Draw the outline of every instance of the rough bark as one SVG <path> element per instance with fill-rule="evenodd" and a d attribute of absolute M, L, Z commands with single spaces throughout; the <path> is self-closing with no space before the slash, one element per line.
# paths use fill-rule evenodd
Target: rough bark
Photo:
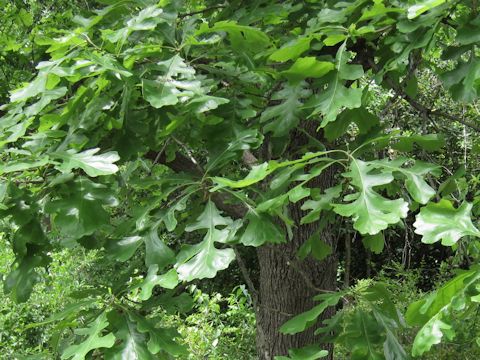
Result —
<path fill-rule="evenodd" d="M 257 349 L 260 360 L 273 360 L 276 355 L 287 355 L 289 349 L 298 348 L 317 343 L 319 339 L 314 334 L 315 326 L 304 332 L 294 335 L 281 335 L 278 330 L 282 324 L 293 316 L 311 309 L 315 304 L 311 298 L 319 293 L 319 289 L 328 290 L 336 290 L 336 270 L 337 270 L 335 229 L 331 226 L 327 226 L 321 233 L 322 240 L 333 247 L 333 255 L 320 262 L 312 258 L 308 258 L 303 261 L 295 260 L 298 249 L 318 228 L 318 224 L 299 225 L 303 214 L 300 202 L 289 206 L 290 216 L 296 225 L 293 230 L 293 238 L 285 244 L 272 246 L 268 245 L 260 247 L 257 252 L 260 269 L 258 296 L 255 294 L 257 325 Z M 201 176 L 201 170 L 188 158 L 178 153 L 173 162 L 167 162 L 164 154 L 147 154 L 152 160 L 166 165 L 176 172 L 186 172 L 197 176 Z M 241 204 L 232 204 L 224 194 L 216 193 L 211 198 L 219 208 L 233 218 L 241 218 L 245 216 L 246 210 Z M 331 168 L 309 184 L 310 187 L 317 187 L 325 189 L 334 185 L 335 169 Z M 297 149 L 305 144 L 306 140 L 304 135 L 296 133 L 293 137 L 295 139 L 291 149 Z M 332 316 L 335 309 L 328 309 L 320 320 Z M 332 350 L 331 345 L 326 345 L 325 349 Z M 315 133 L 314 128 L 308 129 L 311 133 Z M 333 359 L 330 351 L 328 359 Z"/>
<path fill-rule="evenodd" d="M 334 254 L 320 262 L 311 258 L 306 258 L 303 262 L 295 261 L 295 255 L 300 246 L 308 239 L 317 228 L 317 224 L 300 225 L 300 219 L 304 215 L 300 209 L 302 204 L 298 203 L 290 206 L 290 214 L 296 225 L 293 231 L 293 238 L 285 244 L 272 246 L 263 246 L 257 250 L 260 269 L 259 298 L 260 305 L 257 311 L 257 348 L 260 360 L 273 360 L 276 355 L 288 355 L 288 349 L 304 347 L 318 342 L 318 338 L 314 334 L 315 326 L 304 332 L 294 335 L 280 335 L 279 328 L 282 324 L 293 316 L 311 309 L 315 304 L 311 298 L 319 293 L 318 289 L 335 290 L 337 261 Z M 321 238 L 335 249 L 335 236 L 333 227 L 327 227 L 321 233 Z M 324 188 L 332 186 L 333 178 L 332 170 L 323 174 L 317 181 L 319 187 Z M 325 317 L 333 315 L 333 309 L 328 310 Z M 326 350 L 332 346 L 325 346 Z M 334 358 L 330 355 L 329 359 Z"/>

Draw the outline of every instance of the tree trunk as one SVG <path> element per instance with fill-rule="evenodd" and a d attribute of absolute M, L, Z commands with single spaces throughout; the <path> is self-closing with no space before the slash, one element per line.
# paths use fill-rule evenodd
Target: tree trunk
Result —
<path fill-rule="evenodd" d="M 321 262 L 309 257 L 303 261 L 296 260 L 296 253 L 299 248 L 318 228 L 318 224 L 299 225 L 302 215 L 301 202 L 289 206 L 290 214 L 296 225 L 293 230 L 293 238 L 285 244 L 261 247 L 257 251 L 260 269 L 259 304 L 257 311 L 257 348 L 260 360 L 273 360 L 276 355 L 287 355 L 289 349 L 302 347 L 318 343 L 318 337 L 314 335 L 315 326 L 301 333 L 293 335 L 280 335 L 279 328 L 282 324 L 293 316 L 311 309 L 315 304 L 311 298 L 319 293 L 317 289 L 335 290 L 337 265 L 335 254 L 335 237 L 331 226 L 324 229 L 321 233 L 322 240 L 332 246 L 333 254 Z M 333 171 L 326 171 L 318 180 L 316 185 L 323 189 L 332 186 L 334 176 Z M 324 316 L 329 318 L 335 309 L 329 309 Z M 325 345 L 326 350 L 333 350 L 331 345 Z M 330 351 L 328 359 L 334 359 Z"/>

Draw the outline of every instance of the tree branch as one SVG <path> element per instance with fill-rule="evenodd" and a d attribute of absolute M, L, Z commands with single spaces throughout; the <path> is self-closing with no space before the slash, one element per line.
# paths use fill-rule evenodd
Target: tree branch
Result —
<path fill-rule="evenodd" d="M 324 293 L 330 293 L 334 292 L 334 291 L 323 289 L 317 287 L 306 273 L 307 272 L 303 271 L 300 265 L 298 260 L 294 258 L 291 258 L 286 254 L 275 247 L 273 247 L 274 251 L 286 260 L 286 264 L 297 272 L 309 288 L 317 292 Z"/>
<path fill-rule="evenodd" d="M 221 9 L 226 7 L 226 5 L 216 5 L 218 6 L 214 6 L 206 8 L 202 10 L 197 11 L 188 13 L 180 14 L 178 16 L 179 19 L 183 19 L 183 18 L 195 15 L 214 10 Z"/>
<path fill-rule="evenodd" d="M 187 173 L 199 178 L 202 178 L 204 174 L 201 170 L 202 168 L 198 163 L 196 164 L 188 157 L 178 152 L 175 154 L 175 158 L 171 161 L 167 161 L 167 158 L 165 152 L 159 153 L 152 151 L 146 154 L 146 157 L 160 164 L 162 164 L 168 167 L 173 171 L 177 173 Z M 244 204 L 240 203 L 232 203 L 230 198 L 226 193 L 215 192 L 210 195 L 210 197 L 217 207 L 231 217 L 236 219 L 244 217 L 248 210 Z"/>
<path fill-rule="evenodd" d="M 387 84 L 392 88 L 399 97 L 405 100 L 416 110 L 423 115 L 430 119 L 431 119 L 431 116 L 440 117 L 456 122 L 460 123 L 476 131 L 480 132 L 480 125 L 473 124 L 461 118 L 456 117 L 441 111 L 433 110 L 429 108 L 417 101 L 407 94 L 406 95 L 405 91 L 392 81 L 389 77 L 385 76 L 384 79 Z M 372 68 L 378 71 L 378 67 L 370 60 L 372 64 Z"/>

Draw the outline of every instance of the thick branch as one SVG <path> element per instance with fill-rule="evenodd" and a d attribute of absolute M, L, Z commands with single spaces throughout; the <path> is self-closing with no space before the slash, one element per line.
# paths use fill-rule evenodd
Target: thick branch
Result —
<path fill-rule="evenodd" d="M 196 177 L 200 178 L 204 175 L 201 171 L 201 167 L 193 162 L 189 157 L 177 152 L 174 159 L 171 161 L 167 161 L 165 151 L 160 154 L 153 152 L 148 152 L 146 157 L 153 160 L 168 167 L 173 171 L 179 173 L 181 172 L 190 174 Z M 242 218 L 247 214 L 247 209 L 242 203 L 232 203 L 230 198 L 227 194 L 216 192 L 211 194 L 211 199 L 219 209 L 223 211 L 232 218 Z"/>

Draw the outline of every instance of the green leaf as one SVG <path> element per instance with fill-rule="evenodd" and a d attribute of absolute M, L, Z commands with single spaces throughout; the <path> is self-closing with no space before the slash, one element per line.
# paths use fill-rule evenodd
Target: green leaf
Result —
<path fill-rule="evenodd" d="M 238 130 L 234 127 L 234 133 L 235 137 L 233 139 L 229 139 L 227 144 L 220 142 L 221 146 L 217 150 L 213 152 L 211 159 L 209 159 L 207 168 L 206 169 L 207 172 L 213 169 L 219 168 L 238 156 L 238 152 L 258 147 L 262 142 L 263 136 L 257 129 L 246 129 Z"/>
<path fill-rule="evenodd" d="M 60 189 L 58 199 L 50 200 L 45 206 L 45 211 L 50 214 L 54 214 L 53 223 L 66 238 L 78 239 L 86 235 L 90 235 L 103 226 L 108 224 L 110 217 L 104 206 L 116 206 L 118 203 L 117 199 L 112 196 L 112 192 L 104 185 L 95 183 L 85 178 L 78 178 L 73 181 L 63 185 Z"/>
<path fill-rule="evenodd" d="M 454 100 L 469 103 L 475 101 L 478 97 L 479 94 L 478 89 L 478 80 L 480 77 L 480 58 L 472 56 L 468 62 L 460 61 L 455 68 L 440 75 L 444 85 L 450 92 Z"/>
<path fill-rule="evenodd" d="M 252 168 L 249 173 L 244 179 L 236 181 L 231 180 L 224 178 L 216 177 L 212 178 L 220 185 L 223 186 L 227 186 L 233 188 L 241 188 L 249 186 L 254 184 L 264 179 L 270 174 L 277 169 L 277 162 L 265 163 L 267 162 L 261 164 L 252 166 Z"/>
<path fill-rule="evenodd" d="M 104 312 L 92 322 L 89 327 L 75 330 L 76 334 L 83 336 L 85 336 L 84 341 L 79 344 L 74 344 L 65 349 L 61 355 L 61 359 L 84 360 L 88 353 L 94 349 L 103 348 L 109 348 L 113 346 L 115 342 L 115 336 L 111 333 L 101 337 L 102 332 L 108 325 L 108 323 L 105 312 Z"/>
<path fill-rule="evenodd" d="M 310 117 L 320 113 L 324 116 L 320 127 L 325 127 L 327 124 L 336 120 L 338 114 L 345 108 L 350 109 L 359 108 L 362 103 L 362 89 L 350 87 L 345 87 L 344 80 L 356 80 L 363 76 L 363 68 L 359 65 L 351 65 L 347 63 L 352 54 L 346 50 L 346 43 L 344 42 L 338 49 L 336 57 L 336 71 L 326 78 L 328 85 L 326 89 L 306 104 L 308 108 L 314 107 L 315 108 Z"/>
<path fill-rule="evenodd" d="M 326 243 L 321 239 L 318 231 L 309 237 L 307 241 L 301 246 L 296 255 L 302 260 L 306 258 L 310 253 L 316 260 L 321 261 L 331 255 L 333 251 L 332 247 Z"/>
<path fill-rule="evenodd" d="M 155 108 L 161 108 L 165 106 L 176 105 L 182 98 L 182 102 L 192 98 L 197 95 L 204 96 L 200 81 L 195 80 L 195 71 L 192 67 L 187 65 L 184 60 L 178 54 L 171 58 L 157 63 L 156 66 L 159 71 L 162 71 L 162 75 L 155 80 L 142 79 L 142 83 L 143 97 Z"/>
<path fill-rule="evenodd" d="M 19 161 L 14 161 L 7 163 L 4 165 L 0 165 L 0 175 L 2 174 L 20 171 L 23 171 L 44 166 L 44 165 L 48 164 L 48 157 L 43 157 L 43 158 L 36 160 L 31 159 L 27 159 Z"/>
<path fill-rule="evenodd" d="M 246 218 L 249 222 L 244 232 L 239 241 L 244 245 L 257 247 L 267 243 L 272 243 L 276 244 L 286 242 L 285 237 L 281 230 L 272 221 L 268 215 L 249 212 Z"/>
<path fill-rule="evenodd" d="M 331 205 L 332 201 L 340 196 L 342 189 L 341 184 L 331 188 L 326 189 L 324 193 L 317 195 L 312 195 L 312 200 L 308 200 L 301 206 L 301 210 L 312 210 L 301 219 L 301 224 L 306 224 L 314 222 L 318 220 L 322 212 L 323 211 L 332 209 Z"/>
<path fill-rule="evenodd" d="M 80 168 L 86 172 L 86 174 L 92 177 L 114 174 L 118 171 L 118 167 L 114 163 L 120 159 L 117 152 L 112 151 L 98 155 L 95 155 L 101 148 L 95 148 L 76 153 L 74 149 L 63 152 L 56 152 L 55 156 L 63 160 L 62 164 L 56 167 L 63 172 L 69 172 L 73 169 Z"/>
<path fill-rule="evenodd" d="M 465 202 L 456 210 L 449 200 L 442 200 L 438 203 L 432 203 L 422 208 L 420 212 L 417 216 L 414 225 L 416 234 L 422 235 L 422 242 L 430 244 L 441 241 L 442 245 L 449 246 L 456 244 L 459 239 L 465 236 L 473 236 L 480 237 L 480 231 L 472 224 L 471 215 L 472 204 Z"/>
<path fill-rule="evenodd" d="M 365 9 L 363 10 L 361 18 L 357 21 L 361 22 L 360 21 L 368 20 L 385 15 L 392 12 L 397 13 L 402 13 L 404 9 L 389 7 L 385 7 L 385 5 L 380 1 L 375 1 L 373 5 L 372 6 Z"/>
<path fill-rule="evenodd" d="M 426 151 L 431 152 L 437 151 L 442 149 L 445 145 L 445 138 L 443 134 L 429 134 L 425 135 L 416 135 L 402 136 L 394 139 L 396 140 L 394 144 L 392 144 L 392 148 L 404 152 L 412 152 L 414 149 L 414 144 L 416 144 Z"/>
<path fill-rule="evenodd" d="M 316 152 L 314 153 L 307 153 L 299 159 L 281 162 L 280 163 L 274 160 L 257 165 L 253 165 L 248 175 L 243 180 L 232 180 L 220 177 L 213 177 L 212 179 L 219 184 L 219 185 L 211 190 L 213 192 L 220 188 L 227 186 L 233 188 L 242 188 L 250 186 L 263 180 L 269 175 L 278 169 L 291 166 L 287 176 L 290 176 L 292 172 L 308 164 L 315 163 L 321 155 L 325 155 L 325 152 Z M 278 187 L 279 185 L 274 183 L 279 182 L 278 178 L 277 180 L 272 180 L 271 184 L 272 188 Z M 297 189 L 289 193 L 295 198 L 294 192 L 298 191 L 306 191 Z M 323 160 L 329 160 L 331 159 L 325 158 Z"/>
<path fill-rule="evenodd" d="M 180 93 L 173 84 L 165 82 L 161 82 L 152 80 L 145 80 L 145 78 L 142 82 L 143 95 L 146 100 L 155 108 L 161 108 L 165 106 L 174 105 L 179 102 L 178 97 Z"/>
<path fill-rule="evenodd" d="M 0 181 L 0 210 L 5 210 L 9 208 L 5 205 L 4 204 L 7 194 L 8 186 L 8 182 L 4 181 Z"/>
<path fill-rule="evenodd" d="M 440 288 L 427 295 L 426 297 L 409 305 L 405 317 L 408 324 L 412 326 L 418 325 L 422 326 L 427 323 L 429 319 L 435 316 L 451 303 L 453 298 L 463 292 L 467 287 L 471 283 L 478 280 L 480 273 L 475 269 L 463 272 L 455 277 Z"/>
<path fill-rule="evenodd" d="M 308 197 L 310 194 L 310 188 L 306 188 L 301 185 L 297 185 L 299 186 L 296 186 L 290 190 L 288 192 L 289 201 L 292 203 L 295 203 L 299 201 L 304 198 Z"/>
<path fill-rule="evenodd" d="M 18 15 L 22 22 L 24 26 L 28 27 L 32 25 L 33 23 L 33 18 L 32 14 L 28 12 L 24 9 L 23 8 L 19 11 Z"/>
<path fill-rule="evenodd" d="M 188 102 L 188 108 L 193 110 L 195 113 L 200 114 L 212 110 L 217 109 L 220 105 L 224 104 L 229 103 L 228 99 L 212 96 L 206 95 L 202 95 L 194 98 Z"/>
<path fill-rule="evenodd" d="M 94 52 L 86 53 L 86 57 L 93 63 L 99 65 L 100 71 L 98 72 L 107 72 L 105 71 L 111 72 L 118 77 L 122 75 L 127 78 L 133 75 L 126 69 L 111 55 L 107 53 Z"/>
<path fill-rule="evenodd" d="M 465 24 L 465 25 L 459 28 L 458 28 L 457 32 L 456 41 L 461 45 L 468 45 L 478 43 L 480 40 L 479 31 L 479 27 L 472 24 Z"/>
<path fill-rule="evenodd" d="M 280 62 L 285 62 L 285 61 L 297 59 L 299 56 L 310 48 L 310 43 L 312 39 L 309 37 L 304 37 L 300 38 L 297 38 L 286 44 L 279 49 L 275 51 L 269 56 L 269 60 Z"/>
<path fill-rule="evenodd" d="M 306 78 L 318 78 L 322 77 L 328 73 L 335 68 L 334 64 L 330 62 L 323 61 L 319 61 L 314 57 L 304 57 L 296 60 L 294 64 L 287 70 L 282 72 L 281 74 L 286 77 L 289 81 L 294 82 L 298 82 Z"/>
<path fill-rule="evenodd" d="M 326 138 L 330 141 L 332 141 L 336 139 L 345 133 L 351 123 L 355 123 L 357 125 L 359 134 L 363 135 L 368 133 L 369 131 L 380 123 L 380 119 L 379 118 L 362 107 L 358 108 L 344 110 L 337 118 L 334 122 L 327 124 L 324 129 Z"/>
<path fill-rule="evenodd" d="M 72 303 L 64 306 L 62 310 L 50 316 L 45 320 L 40 322 L 34 323 L 30 323 L 24 327 L 25 330 L 52 323 L 53 322 L 57 322 L 71 316 L 76 316 L 78 312 L 80 312 L 83 308 L 87 308 L 94 304 L 98 300 L 94 299 L 88 299 L 81 301 Z"/>
<path fill-rule="evenodd" d="M 22 88 L 16 90 L 11 93 L 10 100 L 12 102 L 18 102 L 27 100 L 32 97 L 34 97 L 46 91 L 47 77 L 47 72 L 40 72 L 34 80 L 27 84 Z"/>
<path fill-rule="evenodd" d="M 414 341 L 412 348 L 412 356 L 418 356 L 430 350 L 433 345 L 440 343 L 443 336 L 444 332 L 450 330 L 451 326 L 447 324 L 440 320 L 439 316 L 434 316 L 427 322 L 417 334 Z"/>
<path fill-rule="evenodd" d="M 288 194 L 282 194 L 280 195 L 275 197 L 264 201 L 257 205 L 256 210 L 258 212 L 269 212 L 271 213 L 278 208 L 286 204 L 288 199 Z"/>
<path fill-rule="evenodd" d="M 35 270 L 36 267 L 45 266 L 47 262 L 45 257 L 38 255 L 27 256 L 22 259 L 18 266 L 11 271 L 6 278 L 4 284 L 4 290 L 6 294 L 11 293 L 12 298 L 17 302 L 24 302 L 28 300 L 35 284 L 40 280 L 40 276 Z"/>
<path fill-rule="evenodd" d="M 383 346 L 385 358 L 387 360 L 408 360 L 409 357 L 397 338 L 391 330 L 387 329 L 386 332 L 386 339 Z"/>
<path fill-rule="evenodd" d="M 351 203 L 347 204 L 333 204 L 334 211 L 341 216 L 352 217 L 354 224 L 354 228 L 362 234 L 367 234 L 374 235 L 385 229 L 391 224 L 395 224 L 407 216 L 408 210 L 408 205 L 403 199 L 391 200 L 385 198 L 375 191 L 374 187 L 388 184 L 392 182 L 394 178 L 391 173 L 385 170 L 384 172 L 371 174 L 375 169 L 375 163 L 369 163 L 356 159 L 352 159 L 350 171 L 343 175 L 351 180 L 351 184 L 359 191 L 344 197 L 346 201 L 355 200 Z"/>
<path fill-rule="evenodd" d="M 116 324 L 119 328 L 118 332 L 114 334 L 116 338 L 121 340 L 121 343 L 116 345 L 105 352 L 105 359 L 110 360 L 154 360 L 155 358 L 148 349 L 146 336 L 138 331 L 137 326 L 128 316 L 122 316 L 116 318 Z"/>
<path fill-rule="evenodd" d="M 327 90 L 322 92 L 321 94 L 315 97 L 315 99 L 307 104 L 308 107 L 315 107 L 315 109 L 311 115 L 311 117 L 320 113 L 324 116 L 321 125 L 323 127 L 327 125 L 327 124 L 336 120 L 338 114 L 345 108 L 352 109 L 361 107 L 362 89 L 345 87 L 339 79 L 338 75 L 334 74 L 328 77 L 329 81 Z"/>
<path fill-rule="evenodd" d="M 127 26 L 119 29 L 115 31 L 104 31 L 104 37 L 110 41 L 114 43 L 120 42 L 123 43 L 129 36 L 132 32 L 136 31 L 140 31 L 153 30 L 158 24 L 162 22 L 166 22 L 166 20 L 163 16 L 163 10 L 159 8 L 155 5 L 144 8 L 135 16 L 129 19 L 126 23 Z"/>
<path fill-rule="evenodd" d="M 407 169 L 403 168 L 400 170 L 407 178 L 405 184 L 408 191 L 415 201 L 419 202 L 421 204 L 425 204 L 436 194 L 435 190 L 422 178 L 428 174 L 434 174 L 439 168 L 439 166 L 430 164 L 416 160 L 415 165 Z"/>
<path fill-rule="evenodd" d="M 235 257 L 233 249 L 218 249 L 214 246 L 216 242 L 223 243 L 227 242 L 232 235 L 228 226 L 234 224 L 230 218 L 222 216 L 212 201 L 209 200 L 203 213 L 198 217 L 196 222 L 186 227 L 186 231 L 190 232 L 195 230 L 204 229 L 208 230 L 202 242 L 190 247 L 186 250 L 182 251 L 177 257 L 177 271 L 181 280 L 190 281 L 196 279 L 209 278 L 213 278 L 218 271 L 226 269 Z M 221 230 L 216 227 L 223 226 Z"/>
<path fill-rule="evenodd" d="M 155 229 L 148 233 L 149 234 L 142 236 L 145 243 L 145 266 L 157 265 L 160 269 L 168 265 L 173 263 L 175 259 L 175 255 L 173 251 L 158 237 L 158 233 Z"/>
<path fill-rule="evenodd" d="M 149 338 L 147 345 L 148 349 L 152 354 L 156 354 L 163 350 L 174 356 L 186 355 L 187 352 L 183 345 L 178 344 L 175 340 L 179 335 L 174 329 L 164 328 L 159 328 L 154 325 L 151 320 L 143 317 L 133 312 L 129 312 L 129 318 L 137 324 L 137 328 L 140 333 L 148 334 Z"/>
<path fill-rule="evenodd" d="M 379 233 L 374 235 L 368 235 L 368 234 L 363 236 L 362 241 L 364 246 L 371 251 L 376 254 L 380 254 L 383 250 L 385 241 L 384 242 L 384 237 L 382 232 Z"/>
<path fill-rule="evenodd" d="M 224 32 L 228 34 L 231 43 L 231 47 L 237 51 L 253 52 L 261 50 L 268 46 L 270 43 L 269 37 L 263 32 L 253 27 L 238 24 L 234 21 L 225 20 L 217 22 L 211 27 L 209 28 L 207 23 L 203 23 L 199 28 L 195 34 L 196 36 L 212 32 Z"/>
<path fill-rule="evenodd" d="M 346 344 L 349 348 L 351 352 L 351 360 L 381 360 L 385 359 L 384 355 L 378 350 L 378 346 L 383 342 L 383 338 L 381 335 L 381 331 L 375 318 L 369 313 L 362 309 L 357 309 L 351 319 L 347 324 L 345 331 L 341 336 L 346 338 Z"/>
<path fill-rule="evenodd" d="M 302 100 L 310 96 L 312 92 L 307 88 L 307 84 L 304 80 L 294 84 L 288 83 L 284 85 L 283 89 L 273 94 L 272 100 L 282 101 L 280 104 L 269 107 L 261 114 L 261 122 L 269 122 L 265 127 L 265 132 L 273 132 L 273 136 L 278 137 L 284 136 L 292 129 L 297 126 L 300 120 L 300 116 L 302 112 L 301 107 L 303 105 Z"/>
<path fill-rule="evenodd" d="M 141 289 L 140 298 L 143 301 L 148 300 L 152 295 L 153 288 L 157 285 L 167 289 L 174 289 L 178 284 L 178 275 L 175 269 L 172 269 L 166 273 L 162 275 L 157 275 L 158 269 L 159 269 L 158 265 L 154 264 L 149 267 L 147 275 L 144 280 L 142 284 L 140 285 Z"/>
<path fill-rule="evenodd" d="M 308 311 L 298 315 L 289 320 L 280 327 L 279 331 L 283 334 L 287 334 L 292 335 L 301 332 L 314 325 L 320 315 L 330 306 L 335 306 L 339 302 L 343 295 L 340 291 L 339 293 L 334 293 L 322 294 L 316 298 L 323 300 L 321 303 Z"/>
<path fill-rule="evenodd" d="M 157 229 L 152 229 L 145 234 L 125 237 L 120 240 L 107 243 L 107 247 L 109 254 L 113 255 L 116 259 L 123 262 L 129 260 L 135 253 L 143 242 L 145 245 L 145 265 L 148 267 L 155 265 L 160 269 L 175 262 L 175 253 L 159 238 Z"/>
<path fill-rule="evenodd" d="M 118 241 L 112 242 L 108 242 L 106 246 L 109 251 L 109 254 L 113 255 L 117 260 L 122 261 L 126 261 L 132 257 L 142 243 L 144 239 L 143 237 L 136 235 L 125 237 Z"/>
<path fill-rule="evenodd" d="M 409 7 L 408 9 L 408 13 L 407 15 L 408 19 L 413 19 L 419 16 L 425 12 L 445 3 L 447 1 L 445 0 L 426 0 L 418 2 L 416 4 Z"/>
<path fill-rule="evenodd" d="M 399 172 L 406 177 L 405 186 L 413 199 L 421 204 L 426 204 L 436 193 L 424 179 L 425 175 L 431 174 L 434 175 L 438 175 L 439 166 L 417 160 L 413 166 L 407 167 L 403 167 L 410 160 L 405 158 L 399 158 L 391 161 L 383 160 L 374 162 L 384 169 L 388 169 L 388 171 L 394 171 Z"/>
<path fill-rule="evenodd" d="M 178 223 L 174 213 L 185 210 L 187 202 L 189 198 L 189 193 L 181 198 L 174 204 L 166 209 L 162 209 L 155 215 L 158 219 L 155 224 L 155 228 L 156 227 L 163 223 L 166 229 L 171 232 L 176 228 Z M 137 222 L 137 227 L 141 227 L 138 221 Z"/>
<path fill-rule="evenodd" d="M 412 349 L 413 356 L 421 355 L 425 352 L 430 350 L 433 345 L 440 343 L 445 333 L 451 339 L 454 335 L 451 324 L 452 322 L 451 312 L 455 307 L 455 303 L 465 304 L 467 296 L 473 297 L 478 291 L 470 291 L 474 287 L 478 288 L 478 282 L 480 278 L 480 272 L 477 268 L 464 272 L 458 275 L 439 289 L 431 293 L 424 298 L 411 304 L 408 308 L 406 314 L 406 320 L 409 325 L 418 325 L 422 326 L 415 338 Z"/>

